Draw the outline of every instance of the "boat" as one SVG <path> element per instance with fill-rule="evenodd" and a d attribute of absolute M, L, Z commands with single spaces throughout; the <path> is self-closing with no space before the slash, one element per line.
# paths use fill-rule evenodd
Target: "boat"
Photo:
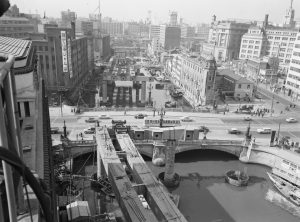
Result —
<path fill-rule="evenodd" d="M 244 172 L 235 170 L 231 170 L 227 172 L 225 178 L 226 182 L 227 182 L 232 185 L 237 186 L 247 186 L 249 178 L 249 176 Z"/>
<path fill-rule="evenodd" d="M 267 172 L 267 174 L 270 179 L 277 190 L 289 201 L 297 206 L 300 206 L 300 188 L 296 186 L 284 179 L 277 175 L 276 174 Z"/>

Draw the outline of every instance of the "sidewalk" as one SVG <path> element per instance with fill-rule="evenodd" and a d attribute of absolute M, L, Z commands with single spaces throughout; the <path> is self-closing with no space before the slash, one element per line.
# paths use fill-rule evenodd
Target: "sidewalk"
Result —
<path fill-rule="evenodd" d="M 281 98 L 291 102 L 292 103 L 298 106 L 300 106 L 300 101 L 295 100 L 290 96 L 288 96 L 288 93 L 281 90 L 276 92 L 275 93 L 272 89 L 271 91 L 270 85 L 267 85 L 262 83 L 258 83 L 258 87 L 262 89 L 262 90 L 266 90 Z"/>

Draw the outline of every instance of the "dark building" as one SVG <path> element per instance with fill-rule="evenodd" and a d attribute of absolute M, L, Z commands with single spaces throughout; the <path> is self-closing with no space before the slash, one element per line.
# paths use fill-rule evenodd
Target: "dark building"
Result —
<path fill-rule="evenodd" d="M 166 26 L 165 29 L 164 49 L 166 50 L 170 50 L 181 47 L 180 46 L 181 34 L 181 30 L 179 26 Z"/>
<path fill-rule="evenodd" d="M 102 59 L 104 60 L 111 56 L 110 38 L 110 35 L 106 35 L 102 37 Z"/>
<path fill-rule="evenodd" d="M 89 71 L 88 60 L 88 48 L 87 37 L 84 36 L 80 37 L 75 37 L 75 28 L 73 24 L 73 28 L 64 28 L 49 26 L 51 27 L 45 27 L 45 39 L 32 41 L 38 55 L 38 69 L 46 83 L 47 89 L 51 91 L 71 91 L 81 84 L 88 75 Z"/>

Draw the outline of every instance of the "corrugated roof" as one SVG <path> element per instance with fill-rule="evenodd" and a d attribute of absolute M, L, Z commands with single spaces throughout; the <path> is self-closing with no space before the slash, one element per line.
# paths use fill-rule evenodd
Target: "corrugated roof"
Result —
<path fill-rule="evenodd" d="M 29 51 L 28 49 L 30 48 L 32 42 L 28 40 L 17 39 L 8 37 L 0 36 L 0 55 L 14 55 L 15 57 L 16 58 L 25 57 L 28 55 Z"/>

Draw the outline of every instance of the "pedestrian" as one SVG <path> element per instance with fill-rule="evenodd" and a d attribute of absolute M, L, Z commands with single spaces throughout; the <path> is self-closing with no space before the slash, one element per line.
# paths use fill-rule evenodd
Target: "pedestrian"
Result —
<path fill-rule="evenodd" d="M 225 115 L 225 111 L 224 110 L 223 115 Z"/>
<path fill-rule="evenodd" d="M 124 110 L 124 115 L 126 115 L 126 110 Z"/>
<path fill-rule="evenodd" d="M 253 137 L 253 143 L 255 143 L 255 139 L 257 138 Z"/>
<path fill-rule="evenodd" d="M 164 114 L 165 116 L 166 112 L 164 109 Z"/>

